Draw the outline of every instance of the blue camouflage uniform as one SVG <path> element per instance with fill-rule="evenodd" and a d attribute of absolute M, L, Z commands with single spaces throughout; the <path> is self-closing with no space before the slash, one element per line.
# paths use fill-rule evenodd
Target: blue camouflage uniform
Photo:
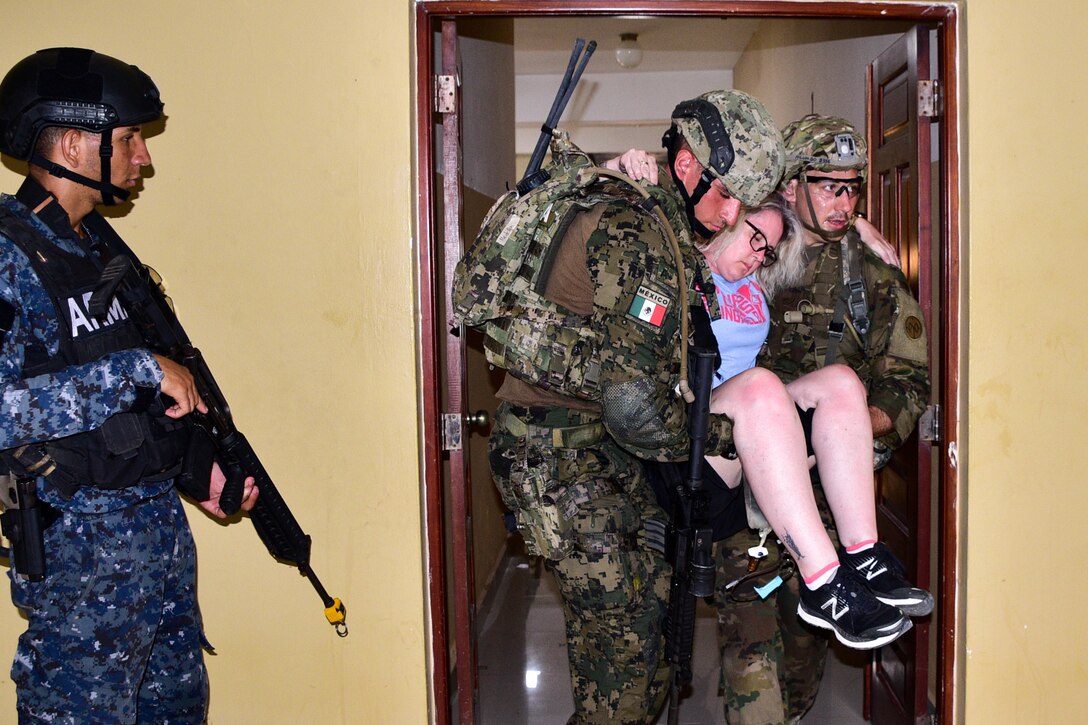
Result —
<path fill-rule="evenodd" d="M 43 478 L 37 479 L 37 496 L 57 513 L 45 531 L 46 578 L 35 583 L 11 570 L 12 600 L 26 615 L 29 627 L 19 640 L 11 675 L 16 684 L 20 722 L 200 723 L 206 718 L 207 678 L 201 649 L 202 629 L 195 591 L 195 547 L 185 514 L 170 479 L 138 484 L 114 490 L 84 485 L 67 498 Z M 157 390 L 163 373 L 148 350 L 136 349 L 110 353 L 94 361 L 26 379 L 23 375 L 26 350 L 36 346 L 55 356 L 67 327 L 57 319 L 56 308 L 24 253 L 9 239 L 0 234 L 0 302 L 14 314 L 10 328 L 0 340 L 0 451 L 97 429 L 112 415 L 132 410 L 141 391 Z M 84 244 L 75 236 L 62 209 L 54 202 L 33 214 L 20 198 L 48 199 L 39 185 L 29 178 L 17 196 L 0 195 L 1 207 L 30 225 L 45 241 L 72 255 L 89 256 Z"/>

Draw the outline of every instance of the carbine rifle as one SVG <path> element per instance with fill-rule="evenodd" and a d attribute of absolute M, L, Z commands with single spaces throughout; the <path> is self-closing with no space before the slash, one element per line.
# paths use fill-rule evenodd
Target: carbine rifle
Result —
<path fill-rule="evenodd" d="M 682 688 L 692 680 L 691 666 L 697 598 L 713 596 L 715 581 L 715 568 L 712 551 L 713 533 L 709 518 L 709 494 L 703 479 L 704 453 L 709 420 L 710 396 L 716 358 L 715 351 L 691 344 L 688 350 L 691 361 L 691 388 L 695 398 L 689 405 L 688 426 L 691 440 L 686 481 L 677 488 L 667 555 L 673 566 L 666 630 L 666 659 L 672 665 L 668 725 L 677 725 Z"/>
<path fill-rule="evenodd" d="M 240 510 L 245 478 L 252 475 L 259 490 L 258 499 L 249 516 L 260 538 L 273 557 L 296 567 L 310 582 L 322 600 L 326 618 L 341 637 L 347 636 L 346 609 L 341 600 L 330 596 L 310 566 L 311 537 L 303 531 L 247 439 L 235 426 L 229 406 L 199 350 L 192 345 L 161 286 L 103 218 L 95 212 L 85 218 L 85 224 L 116 253 L 106 265 L 99 284 L 91 297 L 88 307 L 92 315 L 103 315 L 115 294 L 120 296 L 151 349 L 185 366 L 193 376 L 198 391 L 208 409 L 207 413 L 192 412 L 188 417 L 194 425 L 193 435 L 206 435 L 214 447 L 214 457 L 227 477 L 219 503 L 221 510 L 229 516 Z"/>

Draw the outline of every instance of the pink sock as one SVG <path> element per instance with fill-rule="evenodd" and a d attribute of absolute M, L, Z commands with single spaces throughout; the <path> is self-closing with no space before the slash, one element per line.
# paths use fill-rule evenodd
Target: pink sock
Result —
<path fill-rule="evenodd" d="M 804 577 L 803 580 L 810 590 L 814 590 L 830 581 L 835 575 L 839 567 L 839 563 L 837 560 L 828 564 L 810 577 Z"/>
<path fill-rule="evenodd" d="M 851 554 L 855 554 L 872 548 L 876 542 L 875 538 L 870 540 L 867 540 L 857 543 L 850 547 L 846 547 L 846 551 Z"/>

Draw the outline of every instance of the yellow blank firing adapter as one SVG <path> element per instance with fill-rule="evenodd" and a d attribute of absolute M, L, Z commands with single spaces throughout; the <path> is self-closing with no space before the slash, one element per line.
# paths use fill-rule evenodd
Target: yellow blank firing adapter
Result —
<path fill-rule="evenodd" d="M 338 636 L 343 637 L 348 636 L 348 629 L 346 623 L 346 609 L 342 602 L 339 598 L 334 598 L 331 605 L 325 607 L 325 615 L 327 619 L 336 629 Z"/>

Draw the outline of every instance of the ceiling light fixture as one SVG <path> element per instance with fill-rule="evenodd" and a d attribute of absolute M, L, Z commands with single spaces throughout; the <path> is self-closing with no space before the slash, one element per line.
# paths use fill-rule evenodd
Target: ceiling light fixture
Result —
<path fill-rule="evenodd" d="M 643 52 L 638 42 L 638 35 L 635 33 L 620 33 L 620 42 L 615 52 L 616 61 L 622 68 L 633 68 L 639 65 L 642 60 Z"/>

